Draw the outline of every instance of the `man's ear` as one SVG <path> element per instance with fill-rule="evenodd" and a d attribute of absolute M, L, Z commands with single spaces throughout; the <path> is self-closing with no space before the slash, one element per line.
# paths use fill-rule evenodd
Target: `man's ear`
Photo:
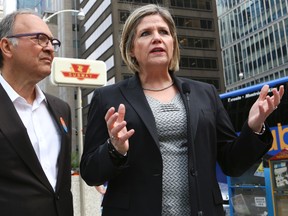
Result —
<path fill-rule="evenodd" d="M 11 42 L 6 38 L 2 38 L 0 41 L 0 47 L 2 54 L 3 58 L 5 56 L 10 57 L 12 56 L 12 52 L 11 47 L 13 46 Z"/>

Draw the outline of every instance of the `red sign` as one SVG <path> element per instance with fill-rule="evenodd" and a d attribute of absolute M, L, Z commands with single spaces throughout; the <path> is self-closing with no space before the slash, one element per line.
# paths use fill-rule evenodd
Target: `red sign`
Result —
<path fill-rule="evenodd" d="M 76 78 L 79 80 L 90 79 L 97 79 L 99 75 L 99 73 L 91 73 L 90 65 L 78 64 L 70 64 L 73 66 L 69 69 L 71 69 L 71 71 L 61 71 L 65 77 Z"/>
<path fill-rule="evenodd" d="M 106 85 L 107 79 L 107 73 L 106 66 L 105 62 L 98 60 L 79 59 L 71 58 L 64 58 L 56 57 L 53 59 L 51 71 L 51 76 L 50 76 L 52 84 L 60 86 L 73 86 L 90 87 L 95 88 L 100 87 Z"/>

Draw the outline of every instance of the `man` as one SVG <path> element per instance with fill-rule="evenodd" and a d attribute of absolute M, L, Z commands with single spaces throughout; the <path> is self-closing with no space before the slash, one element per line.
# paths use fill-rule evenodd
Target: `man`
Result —
<path fill-rule="evenodd" d="M 56 50 L 60 45 L 60 41 L 53 38 L 47 24 L 34 12 L 21 10 L 8 15 L 0 22 L 0 98 L 1 102 L 0 109 L 0 216 L 30 216 L 34 215 L 49 216 L 73 216 L 73 209 L 71 187 L 71 165 L 70 161 L 71 139 L 71 116 L 69 105 L 56 97 L 43 93 L 36 84 L 51 73 L 51 64 Z"/>

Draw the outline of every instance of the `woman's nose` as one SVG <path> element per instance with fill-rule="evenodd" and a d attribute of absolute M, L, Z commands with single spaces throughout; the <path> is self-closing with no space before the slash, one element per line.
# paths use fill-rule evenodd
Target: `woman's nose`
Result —
<path fill-rule="evenodd" d="M 161 42 L 162 40 L 161 36 L 158 32 L 154 32 L 156 33 L 153 33 L 153 42 Z"/>

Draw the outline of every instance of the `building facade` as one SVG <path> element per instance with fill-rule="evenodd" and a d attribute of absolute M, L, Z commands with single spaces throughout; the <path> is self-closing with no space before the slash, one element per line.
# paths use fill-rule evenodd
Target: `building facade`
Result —
<path fill-rule="evenodd" d="M 80 57 L 86 59 L 101 60 L 105 62 L 107 66 L 108 85 L 130 77 L 132 74 L 122 61 L 119 48 L 119 44 L 121 32 L 124 23 L 131 11 L 136 7 L 150 3 L 156 3 L 170 9 L 176 24 L 181 53 L 180 70 L 175 73 L 180 76 L 185 77 L 210 83 L 215 85 L 219 92 L 224 92 L 224 84 L 219 35 L 217 19 L 216 5 L 215 1 L 209 0 L 193 0 L 187 1 L 165 0 L 119 0 L 115 1 L 109 0 L 100 0 L 94 1 L 84 0 L 80 0 L 80 6 L 86 15 L 85 19 L 80 25 L 80 33 L 81 37 L 80 44 Z M 83 101 L 87 106 L 83 113 L 85 120 L 92 92 L 92 89 L 85 89 L 83 96 Z"/>
<path fill-rule="evenodd" d="M 217 0 L 217 8 L 219 20 L 219 25 L 222 53 L 223 64 L 224 70 L 225 84 L 227 91 L 244 87 L 286 76 L 288 75 L 287 37 L 288 33 L 288 14 L 287 12 L 288 4 L 287 0 L 232 0 L 228 1 L 224 0 Z"/>
<path fill-rule="evenodd" d="M 0 21 L 4 15 L 4 4 L 3 0 L 0 0 Z"/>

